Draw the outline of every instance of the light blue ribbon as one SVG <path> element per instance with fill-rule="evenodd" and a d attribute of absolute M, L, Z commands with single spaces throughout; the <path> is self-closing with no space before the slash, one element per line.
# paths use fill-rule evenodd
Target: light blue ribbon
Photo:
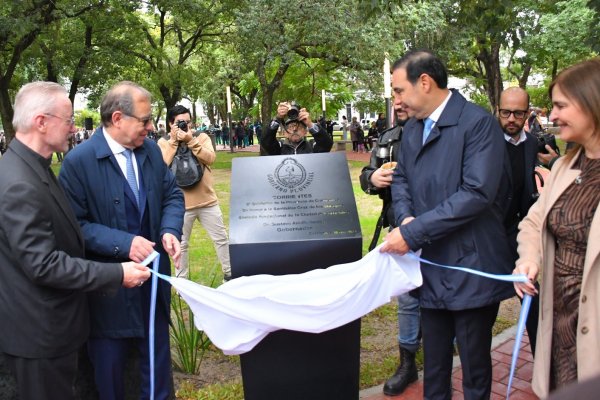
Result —
<path fill-rule="evenodd" d="M 523 274 L 519 274 L 515 275 L 511 274 L 506 275 L 498 274 L 493 274 L 469 268 L 457 266 L 452 266 L 436 263 L 422 258 L 413 252 L 406 253 L 406 255 L 421 262 L 440 267 L 450 269 L 461 271 L 472 274 L 492 279 L 509 282 L 518 282 L 522 283 L 529 282 L 529 280 L 527 276 Z"/>
<path fill-rule="evenodd" d="M 530 308 L 532 299 L 530 295 L 524 294 L 519 318 L 517 326 L 517 331 L 512 354 L 511 365 L 508 384 L 507 388 L 506 399 L 509 400 L 514 374 L 522 340 L 523 333 L 525 325 Z M 523 283 L 530 282 L 527 276 L 523 274 L 508 275 L 492 274 L 464 267 L 444 265 L 430 261 L 420 257 L 413 252 L 406 253 L 406 255 L 421 262 L 435 266 L 460 271 L 488 278 L 502 281 Z"/>
<path fill-rule="evenodd" d="M 523 334 L 532 299 L 531 295 L 529 295 L 524 293 L 520 314 L 517 326 L 517 332 L 513 349 L 512 355 L 511 366 L 507 390 L 506 399 L 509 400 L 512 383 L 518 357 Z"/>
<path fill-rule="evenodd" d="M 156 303 L 158 280 L 159 263 L 160 257 L 159 252 L 153 251 L 145 260 L 140 263 L 146 267 L 151 262 L 153 263 L 152 268 L 151 293 L 149 323 L 149 336 L 148 340 L 149 344 L 150 392 L 150 400 L 154 400 L 155 386 L 155 348 L 154 344 L 155 340 L 155 325 Z"/>

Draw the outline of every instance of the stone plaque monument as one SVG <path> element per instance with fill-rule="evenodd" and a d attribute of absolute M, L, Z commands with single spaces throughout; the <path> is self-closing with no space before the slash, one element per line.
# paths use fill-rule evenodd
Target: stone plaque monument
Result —
<path fill-rule="evenodd" d="M 302 273 L 314 269 L 356 261 L 362 256 L 362 236 L 345 153 L 321 153 L 317 154 L 239 158 L 233 160 L 231 185 L 230 228 L 230 252 L 233 277 L 261 274 L 281 275 Z M 360 319 L 341 327 L 318 335 L 314 334 L 281 330 L 270 334 L 253 350 L 241 356 L 245 400 L 289 399 L 358 400 L 360 356 Z"/>

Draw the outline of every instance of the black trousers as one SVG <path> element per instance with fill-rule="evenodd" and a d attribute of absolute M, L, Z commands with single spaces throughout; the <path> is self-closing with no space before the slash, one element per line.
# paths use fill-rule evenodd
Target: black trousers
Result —
<path fill-rule="evenodd" d="M 454 311 L 442 309 L 421 308 L 421 318 L 424 355 L 424 399 L 431 400 L 448 400 L 452 398 L 451 378 L 454 338 L 456 340 L 461 361 L 463 377 L 463 391 L 465 400 L 489 399 L 491 389 L 492 377 L 491 354 L 492 329 L 499 309 L 499 302 L 480 308 Z"/>
<path fill-rule="evenodd" d="M 15 377 L 19 400 L 53 400 L 60 399 L 68 400 L 75 399 L 74 389 L 74 385 L 77 368 L 77 363 L 78 355 L 76 351 L 61 357 L 51 358 L 37 358 L 33 359 L 17 357 L 5 354 L 8 366 Z"/>

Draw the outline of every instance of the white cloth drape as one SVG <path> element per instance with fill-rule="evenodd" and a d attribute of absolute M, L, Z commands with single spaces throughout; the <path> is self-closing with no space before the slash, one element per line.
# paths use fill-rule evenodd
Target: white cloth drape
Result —
<path fill-rule="evenodd" d="M 318 333 L 338 327 L 352 321 L 389 302 L 392 297 L 408 292 L 422 284 L 419 262 L 415 259 L 388 253 L 380 253 L 379 246 L 360 260 L 352 263 L 336 265 L 325 269 L 318 269 L 302 274 L 278 276 L 258 275 L 234 279 L 215 289 L 203 286 L 182 278 L 169 278 L 170 282 L 192 310 L 196 327 L 204 331 L 214 344 L 228 355 L 241 354 L 251 350 L 270 332 L 281 329 Z"/>

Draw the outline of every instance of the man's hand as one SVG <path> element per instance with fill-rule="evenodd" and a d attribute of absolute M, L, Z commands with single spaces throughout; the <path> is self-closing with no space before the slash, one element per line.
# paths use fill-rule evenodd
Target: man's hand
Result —
<path fill-rule="evenodd" d="M 389 169 L 380 168 L 376 170 L 371 174 L 370 179 L 371 184 L 377 188 L 386 188 L 390 186 L 392 182 L 393 170 Z"/>
<path fill-rule="evenodd" d="M 381 248 L 379 252 L 390 252 L 397 253 L 403 255 L 407 253 L 410 249 L 403 237 L 398 227 L 397 227 L 387 234 L 385 238 L 385 242 Z"/>
<path fill-rule="evenodd" d="M 298 119 L 299 121 L 303 122 L 306 126 L 309 129 L 313 127 L 313 123 L 310 117 L 310 113 L 305 109 L 307 108 L 303 108 L 299 110 Z"/>
<path fill-rule="evenodd" d="M 139 263 L 146 259 L 154 250 L 155 243 L 150 241 L 145 238 L 141 236 L 135 236 L 131 244 L 129 255 L 130 260 Z"/>
<path fill-rule="evenodd" d="M 180 260 L 181 252 L 180 243 L 176 237 L 170 233 L 165 233 L 162 238 L 162 243 L 163 247 L 168 254 L 172 258 L 176 268 L 178 269 Z"/>
<path fill-rule="evenodd" d="M 548 152 L 547 154 L 542 153 L 538 153 L 537 156 L 539 161 L 544 165 L 549 165 L 551 160 L 559 156 L 550 145 L 545 145 L 545 147 Z"/>
<path fill-rule="evenodd" d="M 536 281 L 539 270 L 539 267 L 534 263 L 530 261 L 527 261 L 517 266 L 513 271 L 514 275 L 523 274 L 529 278 L 529 282 L 524 283 L 516 282 L 514 284 L 515 290 L 518 295 L 522 298 L 524 293 L 534 296 L 538 293 L 533 283 Z"/>
<path fill-rule="evenodd" d="M 142 265 L 132 262 L 126 262 L 121 264 L 123 269 L 123 277 L 122 286 L 126 288 L 132 288 L 137 286 L 141 286 L 150 277 L 150 273 L 148 268 Z"/>
<path fill-rule="evenodd" d="M 181 130 L 177 125 L 175 121 L 171 126 L 170 136 L 172 140 L 177 141 L 182 141 L 186 143 L 188 143 L 193 137 L 193 136 L 190 130 L 186 131 Z"/>
<path fill-rule="evenodd" d="M 404 218 L 404 219 L 401 223 L 401 225 L 405 225 L 409 223 L 416 218 L 411 216 L 409 217 Z"/>
<path fill-rule="evenodd" d="M 289 109 L 291 108 L 291 106 L 289 102 L 281 102 L 283 103 L 279 103 L 277 110 L 277 118 L 283 120 L 285 120 L 285 118 Z"/>

